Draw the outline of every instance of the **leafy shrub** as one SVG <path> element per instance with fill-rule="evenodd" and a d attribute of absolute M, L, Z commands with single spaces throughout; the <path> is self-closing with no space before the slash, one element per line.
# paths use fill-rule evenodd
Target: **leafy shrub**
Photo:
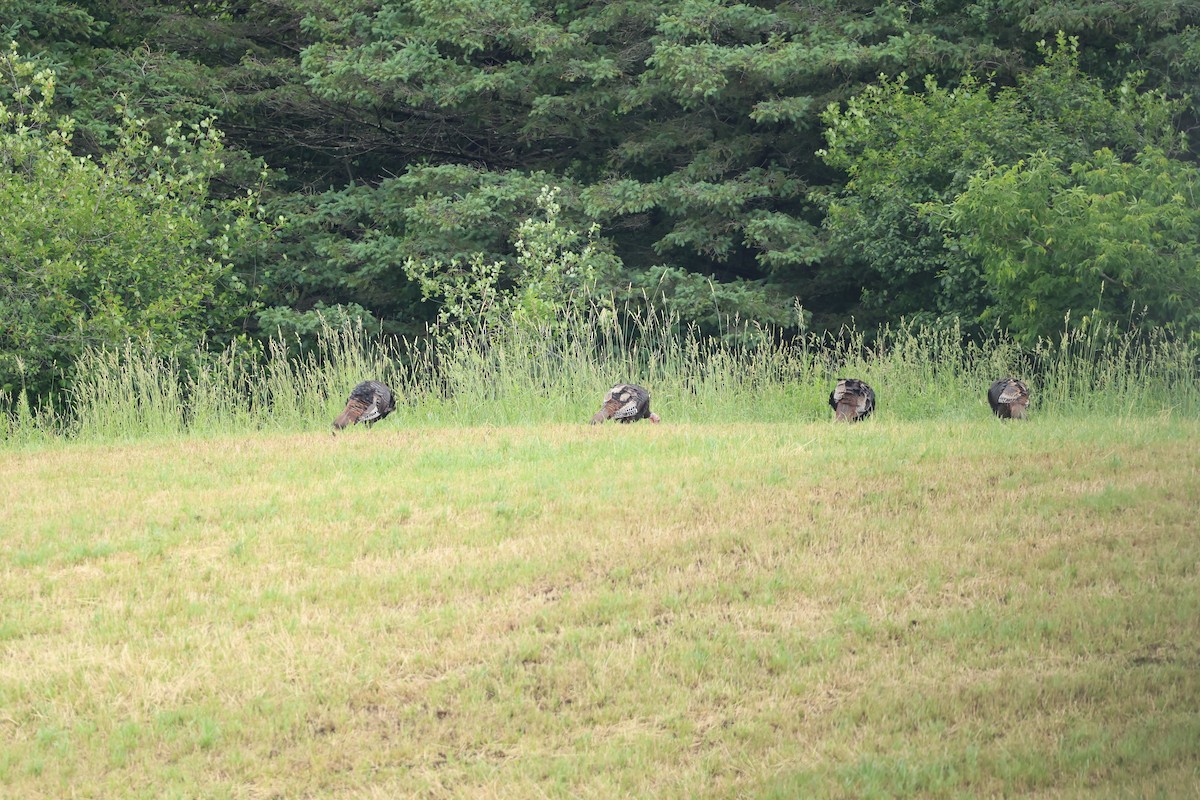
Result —
<path fill-rule="evenodd" d="M 0 96 L 0 388 L 10 396 L 23 391 L 43 397 L 69 386 L 75 361 L 86 348 L 116 346 L 128 339 L 149 336 L 163 354 L 192 346 L 209 332 L 231 330 L 250 305 L 249 293 L 232 268 L 233 255 L 261 231 L 255 194 L 229 199 L 213 198 L 209 182 L 221 169 L 221 134 L 208 119 L 189 125 L 177 123 L 159 140 L 152 139 L 143 121 L 126 114 L 116 149 L 99 160 L 72 154 L 72 119 L 52 113 L 55 74 L 20 56 L 14 47 L 0 56 L 0 69 L 6 88 Z"/>

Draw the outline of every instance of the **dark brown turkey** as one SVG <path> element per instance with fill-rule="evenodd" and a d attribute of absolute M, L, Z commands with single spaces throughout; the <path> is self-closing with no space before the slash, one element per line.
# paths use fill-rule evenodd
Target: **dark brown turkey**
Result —
<path fill-rule="evenodd" d="M 390 389 L 385 385 L 377 381 L 369 380 L 359 384 L 351 391 L 346 407 L 333 423 L 334 429 L 341 430 L 350 425 L 361 423 L 369 425 L 384 418 L 395 409 L 395 399 Z"/>
<path fill-rule="evenodd" d="M 661 418 L 650 410 L 650 394 L 644 387 L 630 384 L 619 384 L 614 386 L 605 394 L 600 410 L 592 417 L 591 424 L 601 424 L 610 418 L 622 423 L 634 422 L 645 418 L 656 424 Z"/>
<path fill-rule="evenodd" d="M 1024 419 L 1030 400 L 1028 388 L 1022 381 L 1011 377 L 1007 377 L 996 381 L 992 384 L 988 392 L 988 402 L 996 416 L 1002 419 Z"/>
<path fill-rule="evenodd" d="M 835 421 L 858 421 L 864 419 L 873 412 L 875 405 L 875 394 L 872 388 L 861 380 L 839 378 L 835 388 L 829 396 L 829 405 L 835 410 Z"/>

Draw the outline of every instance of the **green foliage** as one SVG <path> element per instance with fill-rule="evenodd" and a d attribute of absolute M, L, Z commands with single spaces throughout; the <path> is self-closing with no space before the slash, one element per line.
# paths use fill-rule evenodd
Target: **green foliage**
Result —
<path fill-rule="evenodd" d="M 516 234 L 516 262 L 518 267 L 515 321 L 551 331 L 566 314 L 598 302 L 598 285 L 610 283 L 620 264 L 605 243 L 597 239 L 599 226 L 592 225 L 585 234 L 563 227 L 560 221 L 561 207 L 558 202 L 559 188 L 544 187 L 538 199 L 539 208 L 544 212 L 545 219 L 529 218 L 522 223 Z"/>
<path fill-rule="evenodd" d="M 263 204 L 286 221 L 285 235 L 261 248 L 240 248 L 228 258 L 231 274 L 261 295 L 261 311 L 240 329 L 266 337 L 280 331 L 312 345 L 324 318 L 353 318 L 393 334 L 420 335 L 440 309 L 402 267 L 407 262 L 501 264 L 496 284 L 507 292 L 521 277 L 516 229 L 536 213 L 541 186 L 558 186 L 563 229 L 595 232 L 591 241 L 614 259 L 597 277 L 597 292 L 623 300 L 647 294 L 710 333 L 722 333 L 730 317 L 783 325 L 799 298 L 819 330 L 856 320 L 868 329 L 904 314 L 924 320 L 957 314 L 985 330 L 992 301 L 979 260 L 914 207 L 948 203 L 986 163 L 1010 166 L 1042 149 L 1070 166 L 1107 147 L 1126 162 L 1153 146 L 1172 156 L 1180 151 L 1180 132 L 1200 130 L 1200 9 L 1179 0 L 1086 3 L 965 0 L 744 3 L 707 0 L 594 3 L 506 2 L 381 3 L 376 0 L 258 0 L 105 4 L 64 0 L 10 0 L 0 23 L 59 78 L 56 108 L 76 121 L 69 149 L 101 159 L 119 148 L 126 117 L 145 120 L 144 131 L 161 144 L 177 121 L 215 118 L 226 133 L 210 192 L 223 199 L 260 191 L 264 161 L 271 166 Z M 844 109 L 834 142 L 821 138 L 830 103 Z M 1065 34 L 1048 54 L 1037 42 Z M 213 327 L 208 335 L 223 340 L 235 331 Z M 928 75 L 928 87 L 896 78 Z M 858 129 L 849 117 L 857 110 L 868 122 Z"/>
<path fill-rule="evenodd" d="M 986 322 L 994 315 L 991 282 L 983 281 L 978 252 L 946 238 L 936 221 L 921 212 L 950 205 L 978 171 L 993 164 L 1010 165 L 1039 151 L 1071 163 L 1105 147 L 1128 159 L 1150 147 L 1174 154 L 1183 144 L 1174 123 L 1182 107 L 1159 92 L 1137 90 L 1136 75 L 1111 92 L 1080 71 L 1078 44 L 1060 34 L 1055 46 L 1043 47 L 1044 63 L 1019 77 L 1012 87 L 968 79 L 950 89 L 927 77 L 921 92 L 910 91 L 905 75 L 870 86 L 843 107 L 831 106 L 825 112 L 827 146 L 821 157 L 847 175 L 846 187 L 829 195 L 826 225 L 845 262 L 863 271 L 864 303 L 868 320 L 926 311 Z M 1031 340 L 1048 331 L 1039 328 L 1025 332 Z"/>
<path fill-rule="evenodd" d="M 477 254 L 464 262 L 454 260 L 445 265 L 439 262 L 421 263 L 410 260 L 405 263 L 405 268 L 414 281 L 420 284 L 426 298 L 437 298 L 439 307 L 438 317 L 433 329 L 452 335 L 455 331 L 470 330 L 486 331 L 511 316 L 515 299 L 501 289 L 500 282 L 503 266 L 499 261 L 485 262 L 482 255 Z"/>
<path fill-rule="evenodd" d="M 305 347 L 315 343 L 320 333 L 327 327 L 339 328 L 346 324 L 358 324 L 368 327 L 377 327 L 377 321 L 368 310 L 355 303 L 327 305 L 322 301 L 317 301 L 308 311 L 302 312 L 286 306 L 277 306 L 261 309 L 257 315 L 260 330 L 269 336 L 298 341 Z"/>
<path fill-rule="evenodd" d="M 501 261 L 486 262 L 484 254 L 476 254 L 464 261 L 453 260 L 449 263 L 405 261 L 405 271 L 422 289 L 425 298 L 438 300 L 439 312 L 433 332 L 441 338 L 480 337 L 485 340 L 508 325 L 531 329 L 551 337 L 559 331 L 563 320 L 597 304 L 611 305 L 603 301 L 596 287 L 602 276 L 612 274 L 620 263 L 597 237 L 595 226 L 584 235 L 562 225 L 558 187 L 543 187 L 537 201 L 544 218 L 528 218 L 514 233 L 517 254 L 511 288 L 505 288 L 505 269 Z"/>
<path fill-rule="evenodd" d="M 739 280 L 719 282 L 679 267 L 663 267 L 650 268 L 641 276 L 637 287 L 632 285 L 617 296 L 627 303 L 635 303 L 641 298 L 662 307 L 669 313 L 696 326 L 707 334 L 719 337 L 736 336 L 745 331 L 740 323 L 748 321 L 761 325 L 783 328 L 806 325 L 810 317 L 788 298 L 773 290 L 762 281 Z"/>
<path fill-rule="evenodd" d="M 582 230 L 596 224 L 625 269 L 612 273 L 602 291 L 653 290 L 656 277 L 686 274 L 677 284 L 729 285 L 724 312 L 767 322 L 787 317 L 798 277 L 826 253 L 818 232 L 818 211 L 805 197 L 817 130 L 817 111 L 839 84 L 829 67 L 853 74 L 884 69 L 901 53 L 916 53 L 919 36 L 899 41 L 892 35 L 914 24 L 901 13 L 856 6 L 827 15 L 805 14 L 783 7 L 712 2 L 570 5 L 484 3 L 470 6 L 407 6 L 402 13 L 366 2 L 315 5 L 305 24 L 318 40 L 304 51 L 303 64 L 319 97 L 379 116 L 384 126 L 425 144 L 402 176 L 355 192 L 357 207 L 370 213 L 378 240 L 388 236 L 404 259 L 467 259 L 475 251 L 510 265 L 516 254 L 497 232 L 511 231 L 530 209 L 531 186 L 561 185 L 564 213 Z M 677 309 L 686 316 L 695 305 L 680 301 Z"/>
<path fill-rule="evenodd" d="M 76 3 L 59 0 L 5 0 L 0 6 L 0 25 L 5 26 L 0 31 L 0 38 L 6 41 L 19 38 L 57 41 L 83 38 L 100 33 L 104 24 L 96 19 L 87 9 Z"/>
<path fill-rule="evenodd" d="M 517 270 L 514 249 L 510 242 L 521 222 L 537 211 L 537 198 L 548 176 L 532 174 L 519 182 L 471 167 L 445 165 L 388 179 L 376 187 L 353 186 L 312 198 L 294 197 L 274 205 L 288 219 L 282 232 L 283 250 L 260 275 L 272 302 L 258 317 L 262 330 L 270 335 L 280 323 L 302 329 L 321 326 L 318 316 L 346 313 L 357 316 L 359 307 L 382 322 L 390 333 L 416 335 L 439 313 L 437 304 L 425 300 L 445 295 L 414 278 L 404 264 L 429 264 L 431 272 L 453 272 L 469 262 L 498 263 L 496 280 L 510 284 Z"/>
<path fill-rule="evenodd" d="M 1011 167 L 987 167 L 972 177 L 966 190 L 952 202 L 944 218 L 946 228 L 965 250 L 980 259 L 994 304 L 989 313 L 1028 342 L 1053 333 L 1070 313 L 1089 323 L 1127 322 L 1146 329 L 1161 328 L 1178 335 L 1200 337 L 1200 169 L 1149 148 L 1126 163 L 1109 150 L 1100 150 L 1085 160 L 1070 163 L 1042 152 Z"/>
<path fill-rule="evenodd" d="M 26 390 L 39 395 L 62 387 L 82 349 L 149 334 L 165 350 L 192 345 L 211 331 L 230 332 L 247 307 L 247 291 L 231 270 L 230 259 L 257 231 L 255 195 L 217 201 L 209 197 L 209 181 L 220 169 L 221 135 L 208 119 L 188 126 L 174 124 L 157 143 L 148 133 L 143 120 L 125 116 L 115 149 L 99 160 L 75 156 L 70 149 L 73 120 L 50 111 L 56 86 L 53 73 L 18 55 L 14 47 L 0 61 L 8 92 L 0 111 L 0 388 L 9 393 Z"/>

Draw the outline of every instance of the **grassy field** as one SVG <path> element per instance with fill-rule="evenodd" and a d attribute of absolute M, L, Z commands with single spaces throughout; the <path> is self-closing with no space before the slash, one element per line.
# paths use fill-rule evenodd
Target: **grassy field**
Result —
<path fill-rule="evenodd" d="M 0 793 L 7 797 L 661 797 L 1194 796 L 1200 793 L 1200 424 L 1191 419 L 1045 416 L 1005 425 L 982 415 L 976 420 L 874 420 L 853 427 L 821 423 L 421 428 L 402 418 L 334 438 L 327 433 L 162 438 L 127 444 L 65 442 L 0 452 Z"/>

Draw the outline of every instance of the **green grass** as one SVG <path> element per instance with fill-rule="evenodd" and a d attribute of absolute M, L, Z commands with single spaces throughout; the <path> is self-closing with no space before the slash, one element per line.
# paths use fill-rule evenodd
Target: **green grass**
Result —
<path fill-rule="evenodd" d="M 368 431 L 173 436 L 131 443 L 55 441 L 0 451 L 0 795 L 19 797 L 735 797 L 1194 796 L 1200 789 L 1200 546 L 1194 514 L 1200 491 L 1200 423 L 1172 414 L 1148 417 L 1043 413 L 1020 425 L 996 422 L 974 395 L 967 411 L 924 421 L 886 415 L 852 427 L 820 420 L 767 423 L 678 422 L 699 410 L 666 396 L 663 425 L 431 425 L 409 410 Z"/>
<path fill-rule="evenodd" d="M 299 352 L 287 341 L 273 340 L 263 347 L 240 345 L 164 358 L 145 342 L 83 353 L 71 395 L 53 404 L 31 404 L 24 395 L 1 397 L 0 448 L 36 447 L 63 438 L 98 442 L 268 430 L 297 432 L 327 428 L 355 384 L 370 377 L 388 383 L 398 395 L 400 424 L 430 426 L 526 425 L 585 421 L 595 412 L 606 389 L 618 382 L 638 382 L 650 388 L 655 410 L 675 423 L 822 421 L 830 414 L 825 400 L 838 377 L 862 377 L 876 389 L 879 416 L 893 420 L 968 421 L 987 414 L 985 392 L 993 380 L 1010 374 L 1023 378 L 1032 390 L 1034 413 L 1053 416 L 1098 415 L 1200 419 L 1200 356 L 1192 345 L 1155 336 L 1144 339 L 1110 329 L 1069 329 L 1057 340 L 1024 350 L 999 333 L 983 341 L 967 341 L 956 326 L 883 328 L 868 342 L 860 331 L 777 342 L 773 333 L 746 325 L 715 341 L 650 311 L 621 324 L 604 309 L 592 309 L 537 327 L 514 323 L 498 331 L 467 331 L 414 341 L 376 338 L 355 327 L 325 331 L 313 348 Z"/>

